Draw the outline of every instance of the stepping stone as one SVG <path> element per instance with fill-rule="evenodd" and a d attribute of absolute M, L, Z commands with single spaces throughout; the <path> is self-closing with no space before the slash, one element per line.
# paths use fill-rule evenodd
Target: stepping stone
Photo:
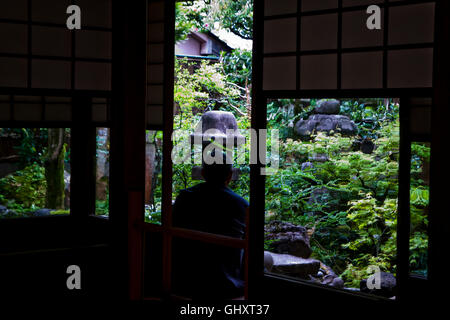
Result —
<path fill-rule="evenodd" d="M 269 253 L 273 259 L 273 263 L 272 272 L 305 278 L 308 278 L 309 275 L 316 275 L 320 268 L 320 261 L 314 259 L 308 258 L 306 259 L 287 254 L 279 254 L 266 251 L 265 253 Z"/>

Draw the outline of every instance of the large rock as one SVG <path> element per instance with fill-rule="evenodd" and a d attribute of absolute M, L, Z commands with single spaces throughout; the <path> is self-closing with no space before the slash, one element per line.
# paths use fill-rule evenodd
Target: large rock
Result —
<path fill-rule="evenodd" d="M 37 217 L 49 216 L 51 215 L 51 211 L 53 210 L 45 208 L 44 208 L 33 212 L 32 215 L 32 216 Z"/>
<path fill-rule="evenodd" d="M 332 269 L 321 262 L 320 263 L 320 268 L 316 275 L 310 275 L 311 280 L 317 283 L 330 286 L 337 288 L 343 288 L 344 286 L 344 281 L 339 277 L 338 277 Z"/>
<path fill-rule="evenodd" d="M 344 135 L 355 135 L 357 132 L 357 128 L 355 124 L 348 116 L 342 115 L 313 114 L 306 120 L 302 119 L 297 122 L 295 126 L 295 132 L 302 138 L 309 138 L 313 132 L 328 132 L 333 131 L 338 132 Z"/>
<path fill-rule="evenodd" d="M 269 252 L 265 252 L 265 254 L 268 253 L 272 256 L 273 261 L 272 272 L 308 279 L 310 275 L 314 275 L 319 271 L 320 265 L 320 261 L 311 258 L 307 259 L 302 258 L 294 256 L 287 254 L 280 254 Z"/>
<path fill-rule="evenodd" d="M 384 272 L 377 272 L 372 275 L 373 276 L 366 279 L 361 280 L 360 285 L 360 290 L 363 292 L 369 293 L 381 296 L 390 298 L 396 295 L 396 279 L 394 275 L 390 273 Z M 373 277 L 375 278 L 379 277 L 379 288 L 376 287 L 372 289 L 367 288 L 367 281 L 373 281 Z M 376 281 L 373 282 L 376 286 Z"/>
<path fill-rule="evenodd" d="M 265 227 L 266 239 L 272 240 L 271 247 L 272 251 L 277 253 L 288 254 L 303 258 L 309 258 L 312 252 L 310 246 L 309 239 L 307 235 L 307 230 L 305 227 L 275 220 L 268 223 Z"/>
<path fill-rule="evenodd" d="M 331 99 L 333 100 L 319 100 L 314 110 L 316 114 L 339 114 L 340 110 L 340 102 L 337 100 Z"/>
<path fill-rule="evenodd" d="M 2 205 L 0 205 L 0 216 L 6 215 L 8 212 L 8 211 L 7 207 L 6 207 Z"/>

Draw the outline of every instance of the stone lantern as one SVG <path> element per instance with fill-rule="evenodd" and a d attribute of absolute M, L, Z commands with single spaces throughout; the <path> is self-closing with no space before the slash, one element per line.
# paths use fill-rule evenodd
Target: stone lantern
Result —
<path fill-rule="evenodd" d="M 202 162 L 203 160 L 203 152 L 210 144 L 214 143 L 219 146 L 223 147 L 224 151 L 226 150 L 228 156 L 231 158 L 232 151 L 239 146 L 245 144 L 245 137 L 240 134 L 237 125 L 236 119 L 231 112 L 221 111 L 209 111 L 202 115 L 201 119 L 191 136 L 190 142 L 192 148 L 196 145 L 202 145 Z M 197 180 L 202 180 L 201 167 L 195 166 L 192 170 L 192 179 Z M 239 169 L 233 167 L 233 173 L 232 180 L 239 180 Z"/>

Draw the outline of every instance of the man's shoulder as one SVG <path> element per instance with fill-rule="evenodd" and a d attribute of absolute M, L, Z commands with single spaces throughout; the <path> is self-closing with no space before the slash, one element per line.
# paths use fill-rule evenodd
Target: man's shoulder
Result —
<path fill-rule="evenodd" d="M 226 187 L 225 189 L 224 187 L 224 191 L 228 194 L 240 205 L 244 207 L 248 207 L 249 205 L 248 201 L 243 198 L 243 197 L 236 193 L 232 190 L 230 188 Z"/>

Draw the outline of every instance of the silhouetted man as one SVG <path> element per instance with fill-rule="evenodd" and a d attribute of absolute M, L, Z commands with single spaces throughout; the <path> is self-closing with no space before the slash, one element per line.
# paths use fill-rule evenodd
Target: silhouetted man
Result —
<path fill-rule="evenodd" d="M 181 191 L 176 200 L 173 210 L 173 226 L 240 238 L 244 238 L 245 228 L 245 218 L 248 202 L 240 196 L 233 192 L 228 186 L 232 176 L 232 165 L 226 162 L 225 154 L 223 164 L 203 164 L 202 174 L 206 182 L 198 184 L 190 188 Z M 174 243 L 174 250 L 173 265 L 174 273 L 173 284 L 176 292 L 196 298 L 217 299 L 224 299 L 242 296 L 244 287 L 243 274 L 243 250 L 182 239 L 176 239 Z"/>

